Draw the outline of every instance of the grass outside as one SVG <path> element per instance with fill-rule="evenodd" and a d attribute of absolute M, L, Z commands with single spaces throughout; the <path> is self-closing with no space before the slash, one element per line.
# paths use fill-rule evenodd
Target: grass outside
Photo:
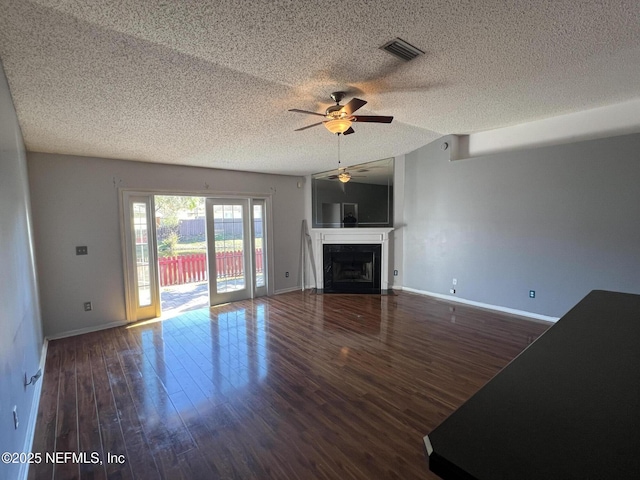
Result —
<path fill-rule="evenodd" d="M 160 257 L 197 254 L 206 253 L 207 249 L 206 241 L 199 241 L 201 242 L 177 243 L 172 250 L 167 250 L 160 253 Z M 243 249 L 242 240 L 229 240 L 225 241 L 215 241 L 215 247 L 217 252 L 224 252 L 237 251 Z M 258 238 L 256 241 L 256 248 L 262 248 L 262 239 Z"/>

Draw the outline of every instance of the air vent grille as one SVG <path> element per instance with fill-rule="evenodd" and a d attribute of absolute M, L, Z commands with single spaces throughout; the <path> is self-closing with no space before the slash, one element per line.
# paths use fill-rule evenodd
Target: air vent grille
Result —
<path fill-rule="evenodd" d="M 406 61 L 410 61 L 420 55 L 424 54 L 424 52 L 416 47 L 399 38 L 390 41 L 380 47 L 382 49 L 393 55 Z"/>

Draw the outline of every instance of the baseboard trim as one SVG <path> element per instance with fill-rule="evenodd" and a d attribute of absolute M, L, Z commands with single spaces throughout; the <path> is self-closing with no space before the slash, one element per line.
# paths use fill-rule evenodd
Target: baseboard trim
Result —
<path fill-rule="evenodd" d="M 296 291 L 301 291 L 301 287 L 299 286 L 294 286 L 296 287 L 291 287 L 274 291 L 274 295 L 278 295 L 286 293 L 288 293 Z"/>
<path fill-rule="evenodd" d="M 128 325 L 130 322 L 122 321 L 116 321 L 118 322 L 113 322 L 96 326 L 89 327 L 78 329 L 49 336 L 46 338 L 50 341 L 53 340 L 60 339 L 93 332 L 107 329 L 121 326 Z"/>
<path fill-rule="evenodd" d="M 39 368 L 42 372 L 42 375 L 35 384 L 30 413 L 26 430 L 25 442 L 22 451 L 25 452 L 31 452 L 35 435 L 35 431 L 40 400 L 44 378 L 46 374 L 45 365 L 46 367 L 46 359 L 48 348 L 48 339 L 44 338 L 43 342 L 39 364 Z M 29 462 L 22 462 L 18 474 L 18 478 L 21 480 L 25 480 L 28 478 Z"/>
<path fill-rule="evenodd" d="M 411 288 L 406 286 L 404 287 L 393 287 L 396 289 L 449 301 L 477 307 L 485 309 L 492 310 L 524 317 L 528 319 L 546 322 L 550 323 L 554 323 L 558 321 L 560 317 L 552 317 L 531 312 L 514 309 L 507 307 L 500 306 L 474 301 L 452 296 Z"/>

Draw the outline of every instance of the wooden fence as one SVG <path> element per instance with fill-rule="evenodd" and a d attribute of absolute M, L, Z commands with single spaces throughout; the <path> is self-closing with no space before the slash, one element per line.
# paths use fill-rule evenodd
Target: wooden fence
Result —
<path fill-rule="evenodd" d="M 158 258 L 159 267 L 160 285 L 163 286 L 183 284 L 204 281 L 208 280 L 208 272 L 206 254 L 198 254 L 184 255 Z M 216 252 L 216 263 L 217 279 L 224 279 L 242 276 L 244 272 L 243 251 Z M 256 269 L 257 273 L 263 273 L 263 254 L 262 249 L 256 249 Z"/>

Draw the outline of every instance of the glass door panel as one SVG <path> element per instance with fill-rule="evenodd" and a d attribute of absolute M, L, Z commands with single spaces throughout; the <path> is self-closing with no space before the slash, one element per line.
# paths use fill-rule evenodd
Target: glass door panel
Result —
<path fill-rule="evenodd" d="M 252 228 L 253 258 L 255 285 L 255 296 L 267 295 L 266 276 L 267 272 L 266 265 L 266 250 L 265 211 L 265 200 L 252 200 Z"/>
<path fill-rule="evenodd" d="M 218 293 L 232 292 L 246 288 L 246 280 L 244 256 L 244 245 L 245 241 L 243 205 L 214 205 L 213 210 L 215 242 L 218 272 L 216 279 L 216 289 Z"/>
<path fill-rule="evenodd" d="M 154 245 L 154 239 L 155 231 L 152 219 L 153 205 L 153 196 L 128 192 L 123 192 L 123 199 L 124 213 L 125 219 L 124 226 L 126 286 L 127 318 L 131 321 L 153 318 L 160 314 L 158 287 L 156 271 L 156 259 Z"/>
<path fill-rule="evenodd" d="M 246 267 L 251 265 L 250 244 L 251 236 L 247 233 L 251 231 L 248 212 L 248 199 L 207 199 L 207 220 L 209 256 L 210 286 L 210 300 L 213 305 L 252 297 L 252 269 Z"/>
<path fill-rule="evenodd" d="M 134 234 L 135 238 L 136 283 L 137 293 L 137 307 L 145 307 L 151 305 L 151 286 L 150 281 L 151 277 L 149 259 L 149 237 L 147 223 L 147 207 L 146 203 L 140 202 L 133 202 L 132 205 Z"/>
<path fill-rule="evenodd" d="M 266 200 L 246 198 L 208 198 L 206 202 L 207 237 L 209 251 L 210 293 L 211 305 L 260 296 L 267 295 L 268 278 Z"/>

